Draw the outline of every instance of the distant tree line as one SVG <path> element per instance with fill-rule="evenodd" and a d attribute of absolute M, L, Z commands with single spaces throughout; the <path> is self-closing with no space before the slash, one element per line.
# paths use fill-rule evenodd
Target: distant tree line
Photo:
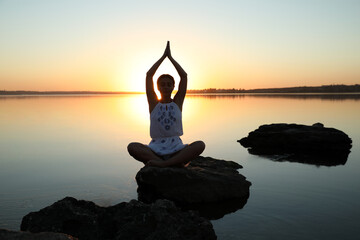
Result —
<path fill-rule="evenodd" d="M 187 90 L 187 93 L 242 93 L 247 90 L 241 89 L 234 89 L 236 88 L 228 89 L 221 89 L 211 88 L 207 88 L 209 89 L 197 90 Z"/>
<path fill-rule="evenodd" d="M 360 92 L 360 87 L 359 83 L 354 85 L 326 85 L 311 87 L 304 86 L 300 87 L 277 88 L 254 89 L 247 90 L 243 89 L 234 89 L 236 88 L 228 89 L 221 89 L 211 88 L 200 90 L 188 90 L 187 93 L 349 93 Z"/>

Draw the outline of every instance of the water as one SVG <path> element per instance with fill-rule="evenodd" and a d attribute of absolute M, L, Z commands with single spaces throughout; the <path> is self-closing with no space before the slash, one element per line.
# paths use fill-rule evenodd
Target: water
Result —
<path fill-rule="evenodd" d="M 250 196 L 244 208 L 225 216 L 221 219 L 212 221 L 218 239 L 357 239 L 360 233 L 358 225 L 360 221 L 360 150 L 359 146 L 360 136 L 360 100 L 359 95 L 319 95 L 278 95 L 194 96 L 188 95 L 183 106 L 184 142 L 190 142 L 201 139 L 208 145 L 203 155 L 237 162 L 245 167 L 239 171 L 253 184 L 250 188 Z M 125 149 L 130 141 L 149 142 L 149 116 L 145 95 L 130 95 L 40 96 L 0 97 L 0 228 L 18 230 L 23 216 L 32 211 L 36 211 L 66 196 L 93 201 L 102 206 L 107 206 L 137 198 L 135 176 L 142 164 L 132 159 Z M 320 121 L 327 127 L 333 127 L 346 132 L 353 141 L 353 146 L 346 164 L 330 167 L 284 162 L 275 162 L 265 158 L 251 155 L 236 141 L 263 124 L 274 123 L 296 123 L 309 125 Z"/>

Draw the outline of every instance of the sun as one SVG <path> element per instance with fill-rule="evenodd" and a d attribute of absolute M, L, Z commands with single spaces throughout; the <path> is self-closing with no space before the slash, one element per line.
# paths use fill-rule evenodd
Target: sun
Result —
<path fill-rule="evenodd" d="M 172 64 L 168 58 L 167 57 L 159 67 L 154 76 L 154 81 L 156 81 L 159 76 L 163 74 L 169 74 L 174 77 L 175 81 L 175 83 L 177 83 L 179 82 L 180 78 L 175 68 Z M 177 84 L 176 85 L 177 88 Z"/>
<path fill-rule="evenodd" d="M 162 75 L 163 74 L 168 74 L 174 77 L 175 82 L 175 86 L 174 90 L 177 90 L 178 88 L 178 84 L 180 80 L 180 77 L 177 72 L 175 68 L 170 61 L 166 58 L 161 65 L 160 65 L 153 78 L 154 83 L 154 87 L 155 91 L 159 98 L 160 95 L 159 90 L 158 92 L 156 82 L 158 78 L 158 77 Z"/>
<path fill-rule="evenodd" d="M 146 92 L 145 86 L 146 74 L 148 70 L 152 67 L 145 63 L 145 61 L 142 63 L 138 62 L 137 64 L 127 64 L 126 68 L 122 68 L 122 69 L 118 71 L 117 78 L 117 88 L 121 91 L 138 92 Z M 159 67 L 156 72 L 153 78 L 155 92 L 159 95 L 157 88 L 156 82 L 159 76 L 163 74 L 169 74 L 174 77 L 175 81 L 175 89 L 176 91 L 180 78 L 175 68 L 169 60 L 165 59 Z"/>

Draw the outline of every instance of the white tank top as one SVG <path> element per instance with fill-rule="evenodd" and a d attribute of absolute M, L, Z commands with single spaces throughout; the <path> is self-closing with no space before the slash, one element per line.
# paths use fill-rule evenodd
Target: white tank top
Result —
<path fill-rule="evenodd" d="M 179 136 L 183 135 L 182 118 L 182 113 L 177 104 L 173 102 L 167 103 L 161 103 L 159 102 L 152 111 L 150 115 L 150 135 L 152 139 L 168 137 Z"/>

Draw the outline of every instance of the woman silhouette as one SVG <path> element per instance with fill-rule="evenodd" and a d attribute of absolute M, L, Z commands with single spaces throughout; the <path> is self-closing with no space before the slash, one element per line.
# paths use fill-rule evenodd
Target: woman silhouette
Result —
<path fill-rule="evenodd" d="M 165 51 L 161 58 L 148 70 L 146 77 L 146 93 L 149 106 L 150 118 L 150 135 L 152 139 L 148 146 L 140 143 L 135 142 L 128 144 L 128 151 L 131 156 L 149 166 L 156 166 L 160 167 L 177 166 L 179 167 L 184 166 L 201 154 L 205 150 L 205 145 L 203 141 L 197 141 L 190 144 L 183 144 L 179 136 L 183 135 L 182 122 L 182 107 L 186 93 L 187 85 L 187 74 L 179 64 L 174 59 L 171 54 L 169 40 L 168 42 Z M 156 71 L 166 57 L 171 61 L 180 76 L 180 80 L 177 93 L 172 100 L 171 94 L 174 89 L 175 82 L 173 77 L 167 74 L 161 75 L 157 81 L 157 86 L 161 96 L 159 101 L 153 87 L 153 77 Z"/>

